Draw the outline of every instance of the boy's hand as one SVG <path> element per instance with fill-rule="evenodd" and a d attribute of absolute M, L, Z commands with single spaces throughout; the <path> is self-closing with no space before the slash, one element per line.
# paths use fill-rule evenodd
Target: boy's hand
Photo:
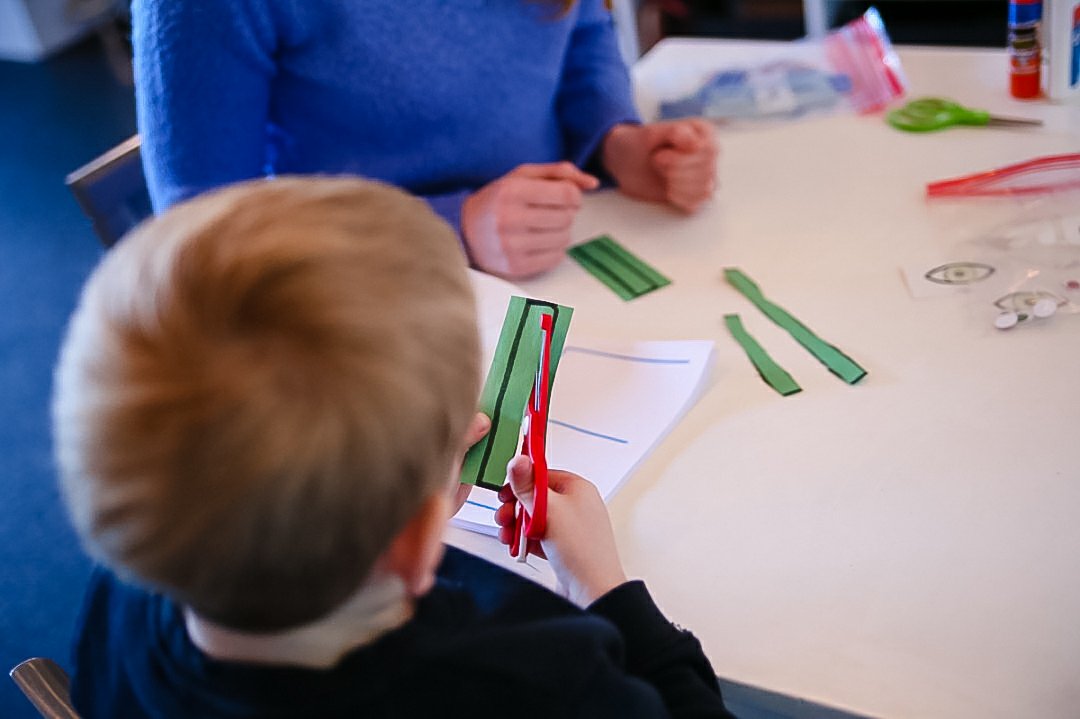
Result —
<path fill-rule="evenodd" d="M 538 274 L 553 267 L 561 261 L 570 242 L 570 227 L 580 207 L 583 191 L 595 189 L 600 183 L 597 179 L 568 162 L 544 164 L 524 164 L 481 188 L 463 202 L 461 217 L 462 232 L 473 262 L 483 271 L 509 278 L 522 278 Z"/>
<path fill-rule="evenodd" d="M 621 191 L 634 198 L 655 202 L 665 202 L 686 212 L 694 212 L 713 195 L 716 183 L 716 168 L 719 151 L 711 124 L 705 120 L 689 119 L 640 125 L 618 124 L 605 137 L 602 147 L 602 162 L 616 181 Z"/>
<path fill-rule="evenodd" d="M 466 432 L 465 439 L 465 445 L 462 451 L 462 456 L 487 434 L 491 426 L 491 420 L 484 413 L 476 413 Z M 466 502 L 473 486 L 455 481 L 452 487 L 450 516 L 454 516 Z M 455 479 L 460 475 L 461 463 L 457 467 L 457 472 Z"/>
<path fill-rule="evenodd" d="M 547 558 L 569 599 L 580 606 L 586 606 L 627 580 L 619 559 L 606 506 L 593 484 L 579 476 L 565 471 L 549 470 L 549 487 L 546 534 L 537 552 L 534 542 L 530 542 L 530 551 Z M 508 545 L 512 541 L 513 507 L 509 502 L 515 496 L 531 514 L 533 507 L 533 477 L 531 461 L 525 456 L 520 454 L 507 467 L 509 483 L 500 490 L 499 499 L 503 503 L 496 513 L 496 523 L 500 526 L 499 541 Z"/>

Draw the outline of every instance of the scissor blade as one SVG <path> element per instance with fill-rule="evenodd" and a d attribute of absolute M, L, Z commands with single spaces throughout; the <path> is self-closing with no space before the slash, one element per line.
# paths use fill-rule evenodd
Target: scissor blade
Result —
<path fill-rule="evenodd" d="M 1042 126 L 1044 121 L 1036 119 L 1005 117 L 991 115 L 987 124 L 989 126 L 1012 127 Z"/>
<path fill-rule="evenodd" d="M 549 345 L 547 338 L 548 331 L 542 328 L 540 336 L 541 344 L 540 355 L 540 359 L 535 378 L 533 397 L 533 409 L 537 412 L 541 411 L 543 387 L 542 383 L 543 373 L 546 369 L 548 365 L 548 356 L 547 356 Z"/>

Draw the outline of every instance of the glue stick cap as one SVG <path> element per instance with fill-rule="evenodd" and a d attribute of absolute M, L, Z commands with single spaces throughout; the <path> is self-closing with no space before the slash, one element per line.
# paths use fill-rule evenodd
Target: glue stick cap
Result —
<path fill-rule="evenodd" d="M 1010 0 L 1008 7 L 1008 23 L 1012 27 L 1038 22 L 1042 17 L 1042 0 Z"/>
<path fill-rule="evenodd" d="M 1021 74 L 1014 73 L 1010 75 L 1010 92 L 1013 97 L 1024 99 L 1029 98 L 1037 98 L 1040 94 L 1040 75 L 1031 73 Z"/>

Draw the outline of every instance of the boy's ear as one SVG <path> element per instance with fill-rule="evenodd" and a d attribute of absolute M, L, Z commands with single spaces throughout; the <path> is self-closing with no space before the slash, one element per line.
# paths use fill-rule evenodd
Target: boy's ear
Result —
<path fill-rule="evenodd" d="M 435 573 L 444 551 L 443 538 L 449 515 L 449 501 L 444 492 L 436 492 L 428 498 L 393 540 L 383 555 L 381 564 L 384 568 L 402 579 L 410 596 L 419 597 L 431 589 L 435 580 Z"/>

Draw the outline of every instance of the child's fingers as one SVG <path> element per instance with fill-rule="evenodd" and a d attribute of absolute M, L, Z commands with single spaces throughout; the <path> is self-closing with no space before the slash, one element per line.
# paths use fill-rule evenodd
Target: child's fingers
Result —
<path fill-rule="evenodd" d="M 540 541 L 539 540 L 527 540 L 527 553 L 544 559 L 548 559 L 547 558 Z"/>
<path fill-rule="evenodd" d="M 525 507 L 526 511 L 532 512 L 534 499 L 533 495 L 534 485 L 531 460 L 525 455 L 517 455 L 507 466 L 507 478 L 515 496 Z"/>
<path fill-rule="evenodd" d="M 482 439 L 489 432 L 491 425 L 491 420 L 484 413 L 477 413 L 471 421 L 466 431 L 465 444 L 466 448 L 471 447 Z"/>
<path fill-rule="evenodd" d="M 507 527 L 512 525 L 517 504 L 503 503 L 495 512 L 495 516 L 494 518 L 497 525 L 501 527 Z"/>
<path fill-rule="evenodd" d="M 500 526 L 498 536 L 500 543 L 508 546 L 513 540 L 513 529 L 511 524 L 507 526 Z"/>
<path fill-rule="evenodd" d="M 570 495 L 596 488 L 591 482 L 576 474 L 562 470 L 549 469 L 548 476 L 548 483 L 549 491 L 563 495 Z"/>
<path fill-rule="evenodd" d="M 450 516 L 456 515 L 466 503 L 471 492 L 472 486 L 467 484 L 458 483 L 452 491 L 450 499 Z"/>

